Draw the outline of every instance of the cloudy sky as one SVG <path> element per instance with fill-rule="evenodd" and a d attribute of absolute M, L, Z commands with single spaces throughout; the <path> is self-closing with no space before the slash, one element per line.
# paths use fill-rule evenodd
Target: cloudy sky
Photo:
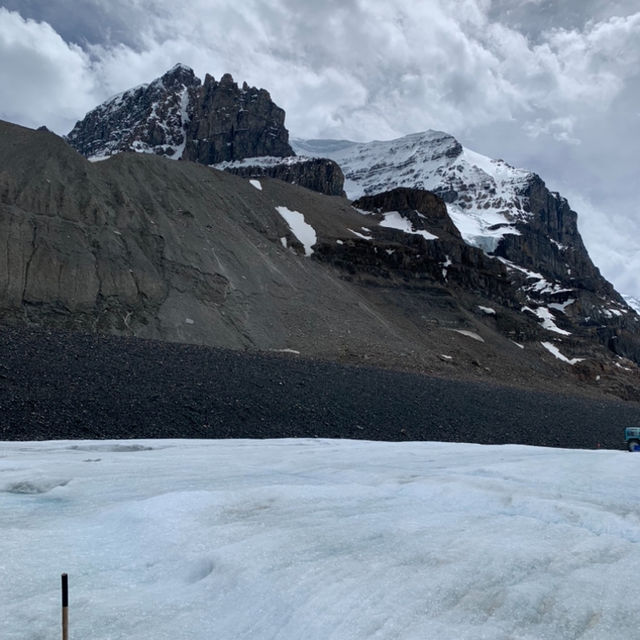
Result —
<path fill-rule="evenodd" d="M 561 192 L 579 214 L 579 226 L 593 260 L 621 292 L 640 296 L 640 183 L 638 179 L 640 131 L 640 2 L 633 0 L 247 0 L 191 0 L 185 4 L 169 0 L 0 0 L 0 118 L 30 126 L 46 125 L 58 133 L 67 133 L 87 111 L 117 92 L 154 79 L 179 61 L 192 67 L 199 77 L 230 72 L 236 80 L 268 89 L 275 101 L 287 111 L 287 125 L 292 136 L 346 138 L 361 141 L 392 138 L 430 128 L 446 131 L 473 150 L 539 173 L 551 188 Z"/>

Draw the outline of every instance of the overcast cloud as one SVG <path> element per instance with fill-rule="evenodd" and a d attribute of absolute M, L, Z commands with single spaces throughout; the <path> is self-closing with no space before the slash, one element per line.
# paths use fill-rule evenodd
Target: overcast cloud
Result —
<path fill-rule="evenodd" d="M 44 124 L 59 133 L 66 133 L 85 112 L 113 94 L 159 76 L 178 61 L 193 67 L 197 75 L 232 73 L 235 79 L 268 89 L 275 101 L 287 111 L 287 127 L 295 137 L 337 137 L 358 140 L 387 139 L 430 128 L 448 131 L 471 149 L 538 172 L 552 189 L 559 190 L 579 213 L 580 228 L 593 260 L 620 291 L 640 296 L 640 222 L 636 213 L 639 194 L 637 148 L 640 137 L 640 11 L 637 0 L 584 0 L 577 2 L 538 0 L 276 0 L 192 0 L 186 4 L 162 0 L 7 0 L 0 3 L 0 118 L 34 127 Z"/>

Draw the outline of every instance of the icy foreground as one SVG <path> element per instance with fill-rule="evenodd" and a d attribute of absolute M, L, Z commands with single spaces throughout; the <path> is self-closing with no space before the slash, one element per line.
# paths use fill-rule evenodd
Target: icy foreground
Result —
<path fill-rule="evenodd" d="M 381 443 L 321 440 L 229 441 L 186 441 L 1 443 L 0 448 L 0 517 L 1 529 L 0 637 L 5 640 L 54 638 L 59 634 L 59 575 L 69 574 L 71 638 L 140 640 L 233 638 L 286 639 L 523 639 L 566 638 L 624 640 L 637 636 L 635 589 L 640 568 L 640 456 L 616 451 L 590 451 L 430 443 Z"/>

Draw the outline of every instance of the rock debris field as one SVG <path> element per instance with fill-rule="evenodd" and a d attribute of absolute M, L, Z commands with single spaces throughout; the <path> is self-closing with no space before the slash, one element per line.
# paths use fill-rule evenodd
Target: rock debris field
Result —
<path fill-rule="evenodd" d="M 412 374 L 304 359 L 294 355 L 234 351 L 198 346 L 58 331 L 1 328 L 0 333 L 0 440 L 23 440 L 153 438 L 272 438 L 315 437 L 397 441 L 412 440 L 498 444 L 509 443 L 570 448 L 623 448 L 623 426 L 640 424 L 640 405 L 606 398 L 598 399 L 497 386 L 484 383 L 455 381 Z"/>

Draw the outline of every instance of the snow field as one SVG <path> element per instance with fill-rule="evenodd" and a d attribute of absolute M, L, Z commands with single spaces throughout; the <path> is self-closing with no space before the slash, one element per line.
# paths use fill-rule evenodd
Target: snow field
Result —
<path fill-rule="evenodd" d="M 324 440 L 165 441 L 3 443 L 0 447 L 0 565 L 5 579 L 0 584 L 0 636 L 5 640 L 54 638 L 59 626 L 59 575 L 69 572 L 71 637 L 102 639 L 248 638 L 281 639 L 450 639 L 535 640 L 565 638 L 627 640 L 638 632 L 633 595 L 640 566 L 640 500 L 637 494 L 640 458 L 620 451 L 591 451 L 433 443 L 382 443 Z"/>

